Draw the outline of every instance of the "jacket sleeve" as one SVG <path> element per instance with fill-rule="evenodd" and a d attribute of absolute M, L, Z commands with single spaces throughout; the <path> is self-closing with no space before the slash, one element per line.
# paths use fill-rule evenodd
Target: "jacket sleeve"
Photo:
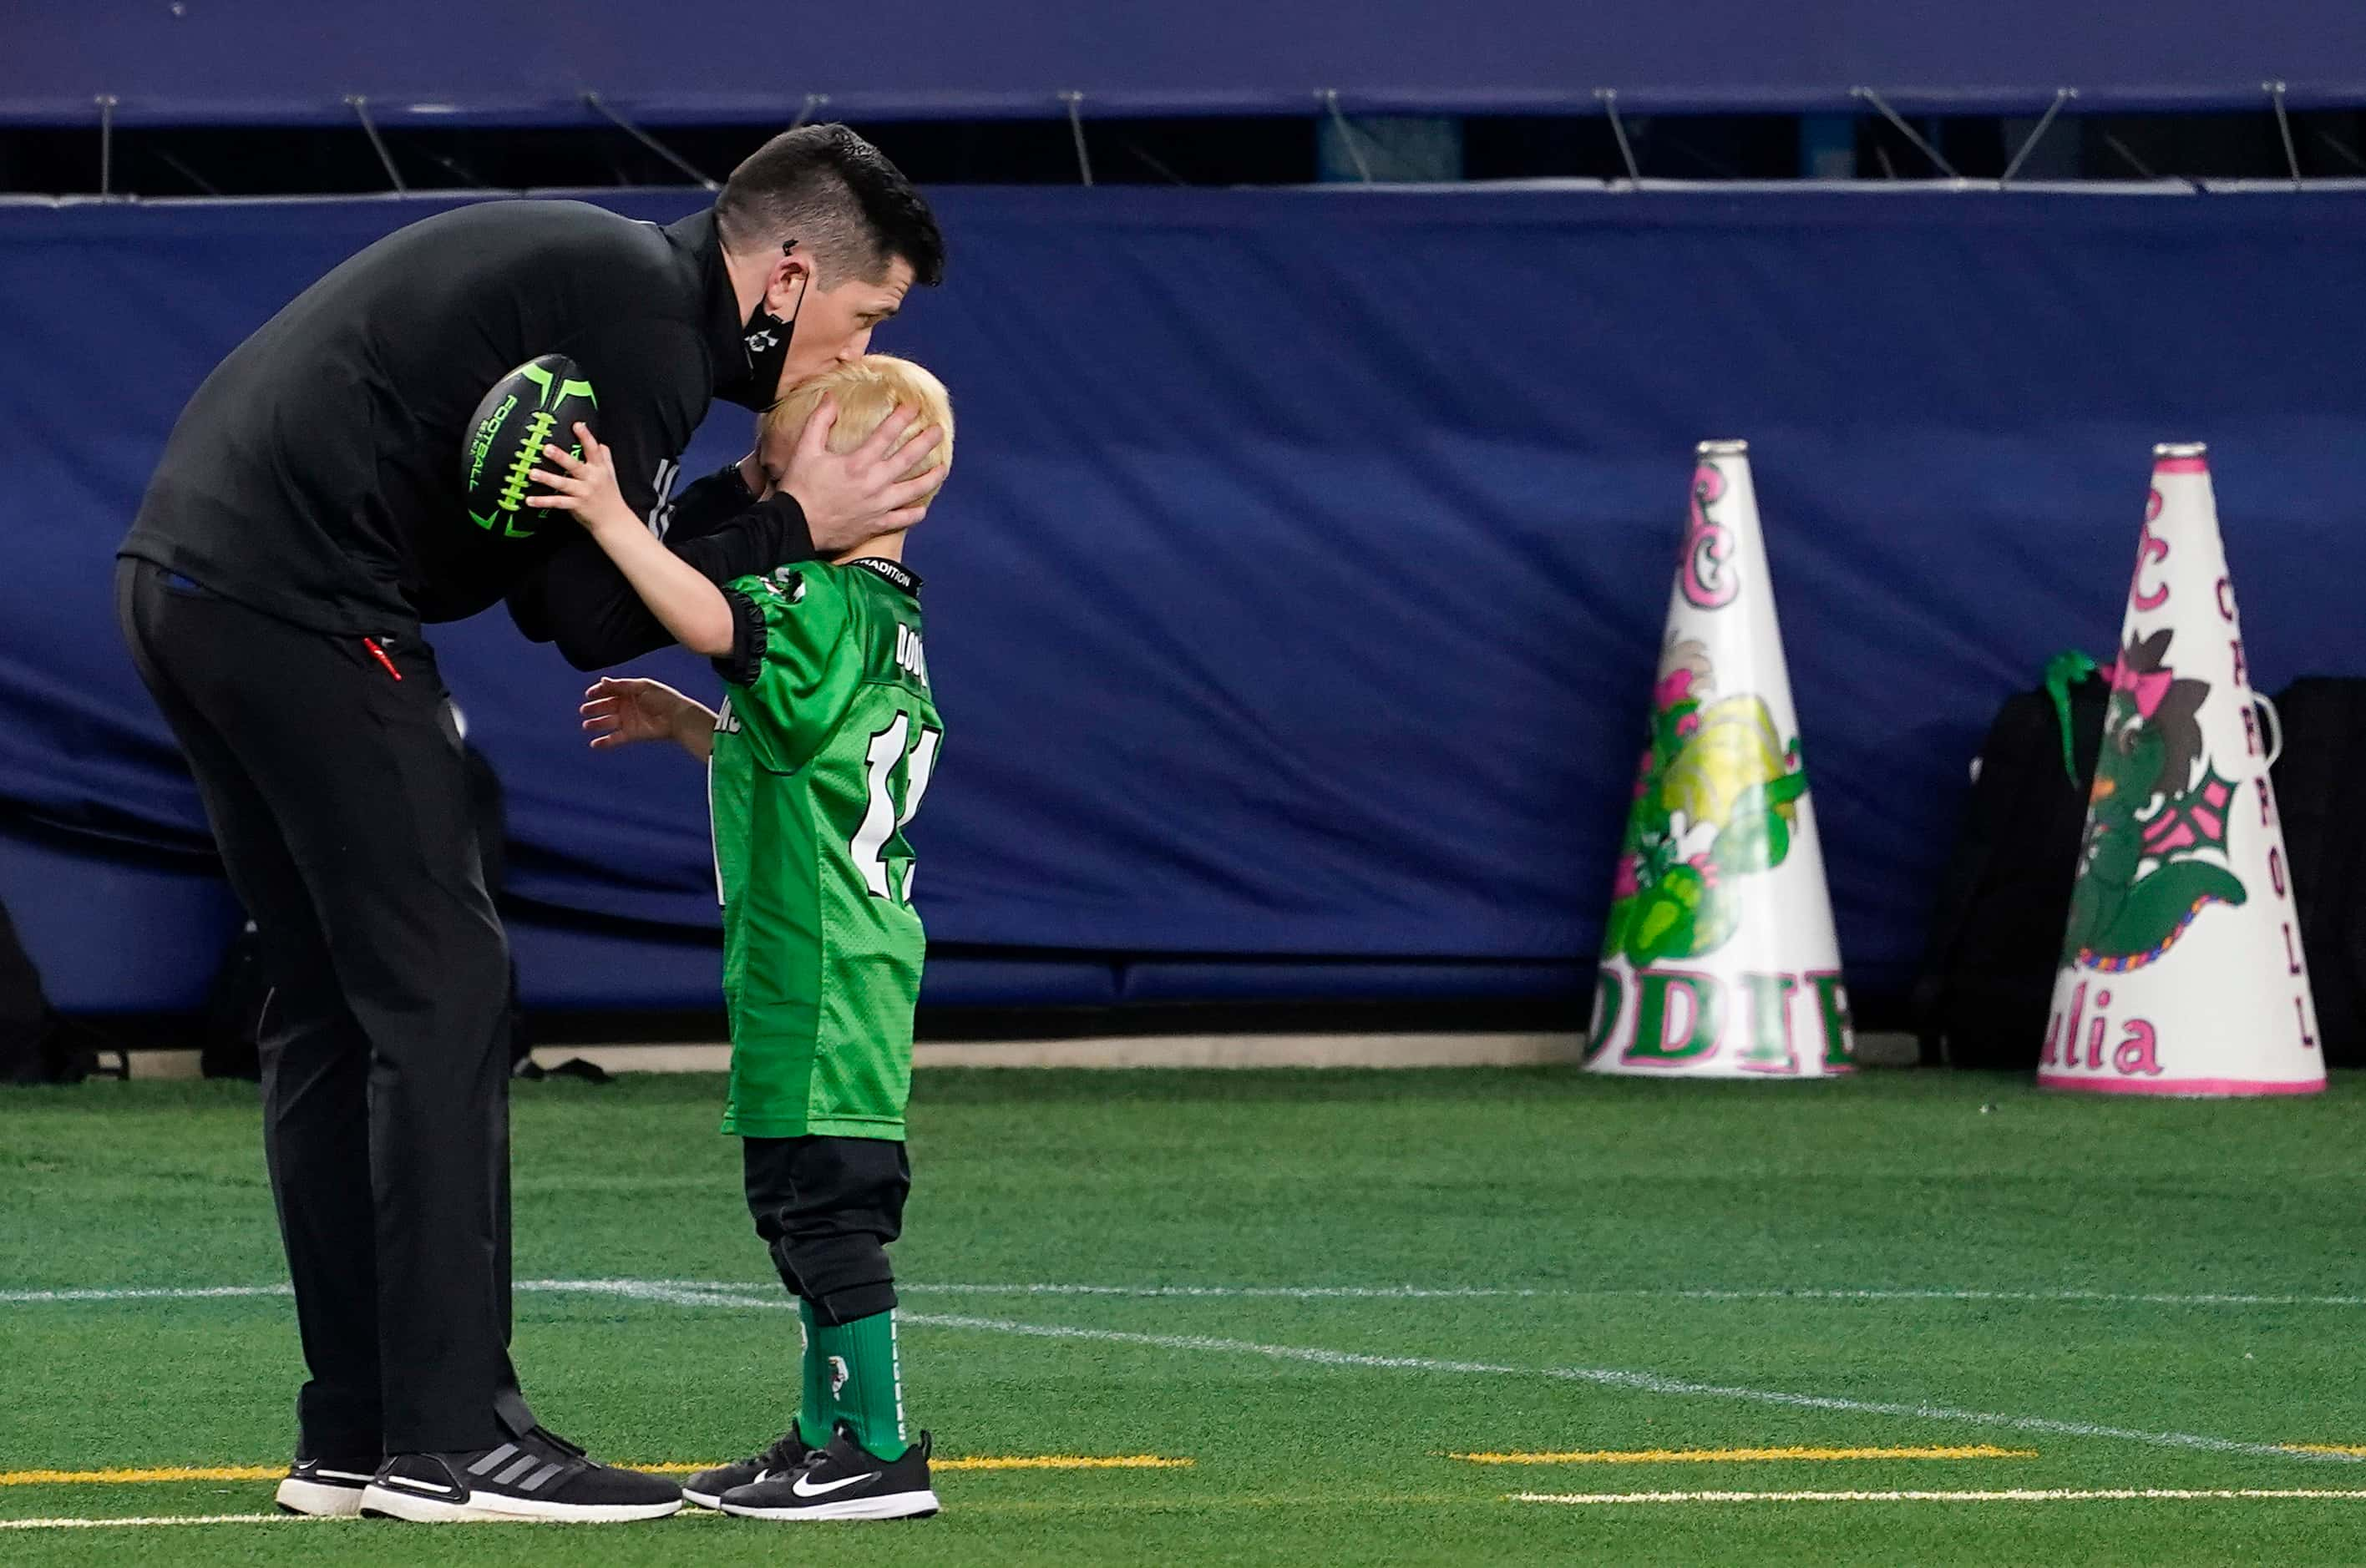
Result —
<path fill-rule="evenodd" d="M 588 671 L 616 665 L 670 644 L 673 640 L 597 544 L 587 536 L 569 541 L 546 558 L 513 589 L 507 601 L 513 621 L 530 640 L 555 643 L 572 666 Z M 696 537 L 682 539 L 670 532 L 667 543 L 676 554 L 719 586 L 743 577 L 812 559 L 815 554 L 801 510 L 793 498 L 782 494 L 757 504 Z"/>
<path fill-rule="evenodd" d="M 670 543 L 703 536 L 754 507 L 758 498 L 749 490 L 737 463 L 689 484 L 669 501 L 660 498 L 657 519 L 662 537 Z"/>
<path fill-rule="evenodd" d="M 628 318 L 592 327 L 571 336 L 561 347 L 576 362 L 592 386 L 597 410 L 592 423 L 598 439 L 610 449 L 623 498 L 636 515 L 648 520 L 659 501 L 659 477 L 681 454 L 708 407 L 707 352 L 694 330 L 685 322 L 654 318 Z"/>

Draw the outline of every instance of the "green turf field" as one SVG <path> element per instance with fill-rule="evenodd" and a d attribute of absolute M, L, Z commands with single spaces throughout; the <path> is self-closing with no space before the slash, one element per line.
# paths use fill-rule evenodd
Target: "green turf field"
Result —
<path fill-rule="evenodd" d="M 1442 1073 L 923 1073 L 914 1100 L 916 1191 L 900 1261 L 911 1410 L 947 1457 L 1154 1456 L 1188 1466 L 941 1471 L 944 1515 L 919 1524 L 792 1527 L 696 1516 L 627 1527 L 424 1527 L 370 1521 L 0 1529 L 0 1562 L 434 1563 L 1122 1562 L 2183 1563 L 2366 1562 L 2366 1497 L 2069 1499 L 2043 1494 L 2124 1490 L 2366 1492 L 2366 1458 L 2293 1452 L 2288 1445 L 2366 1445 L 2360 1082 L 2309 1101 L 2193 1105 L 2040 1096 L 2016 1082 L 1933 1072 L 1868 1074 L 1838 1084 L 1646 1084 L 1548 1070 Z M 25 1473 L 283 1464 L 299 1362 L 288 1301 L 270 1294 L 100 1298 L 90 1292 L 272 1285 L 281 1277 L 247 1087 L 100 1083 L 0 1098 L 0 1522 L 267 1512 L 265 1481 L 28 1482 Z M 718 1080 L 521 1085 L 516 1128 L 518 1364 L 543 1419 L 605 1457 L 649 1462 L 721 1460 L 762 1444 L 785 1422 L 796 1383 L 796 1331 L 736 1197 L 736 1148 L 715 1132 Z M 1473 1464 L 1458 1452 L 1968 1449 L 1989 1456 Z M 1832 1501 L 1763 1495 L 1897 1491 L 2041 1495 Z M 1683 1494 L 1655 1502 L 1518 1500 Z"/>

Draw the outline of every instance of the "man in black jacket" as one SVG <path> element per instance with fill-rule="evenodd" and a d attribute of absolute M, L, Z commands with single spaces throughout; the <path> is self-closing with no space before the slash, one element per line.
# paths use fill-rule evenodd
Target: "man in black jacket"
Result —
<path fill-rule="evenodd" d="M 248 339 L 201 386 L 178 421 L 118 562 L 118 611 L 138 667 L 187 755 L 232 884 L 258 924 L 273 997 L 263 1044 L 265 1146 L 310 1377 L 299 1394 L 297 1461 L 278 1496 L 297 1511 L 429 1518 L 645 1519 L 681 1506 L 673 1483 L 599 1465 L 535 1423 L 508 1359 L 507 948 L 479 862 L 460 740 L 422 624 L 465 618 L 505 599 L 521 628 L 589 668 L 646 653 L 668 639 L 590 540 L 564 526 L 511 538 L 468 522 L 459 461 L 465 426 L 483 393 L 513 367 L 544 353 L 569 354 L 591 380 L 628 501 L 659 526 L 675 462 L 715 397 L 759 409 L 829 362 L 857 355 L 913 286 L 939 281 L 943 243 L 924 201 L 886 159 L 844 127 L 823 125 L 779 136 L 737 168 L 713 208 L 661 230 L 577 203 L 526 201 L 472 205 L 406 227 L 335 268 Z M 913 523 L 927 481 L 897 482 L 935 438 L 901 416 L 845 456 L 810 439 L 785 463 L 776 495 L 668 543 L 718 583 Z"/>

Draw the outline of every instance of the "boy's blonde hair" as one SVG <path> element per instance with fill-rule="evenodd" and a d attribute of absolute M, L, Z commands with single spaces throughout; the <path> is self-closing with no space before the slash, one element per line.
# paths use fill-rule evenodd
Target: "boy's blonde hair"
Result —
<path fill-rule="evenodd" d="M 872 353 L 799 382 L 763 418 L 762 440 L 795 442 L 826 394 L 837 404 L 837 417 L 828 445 L 834 454 L 851 451 L 873 433 L 900 404 L 918 409 L 912 432 L 934 425 L 941 431 L 941 439 L 899 477 L 913 478 L 936 469 L 937 484 L 926 498 L 932 498 L 949 471 L 953 444 L 954 421 L 948 391 L 935 375 L 913 362 L 891 355 Z"/>

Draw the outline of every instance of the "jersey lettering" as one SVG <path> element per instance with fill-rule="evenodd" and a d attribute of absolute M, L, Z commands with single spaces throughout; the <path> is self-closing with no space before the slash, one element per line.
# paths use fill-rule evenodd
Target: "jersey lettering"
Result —
<path fill-rule="evenodd" d="M 917 683 L 925 688 L 930 685 L 922 635 L 906 623 L 897 622 L 895 659 L 897 666 L 910 675 Z"/>

